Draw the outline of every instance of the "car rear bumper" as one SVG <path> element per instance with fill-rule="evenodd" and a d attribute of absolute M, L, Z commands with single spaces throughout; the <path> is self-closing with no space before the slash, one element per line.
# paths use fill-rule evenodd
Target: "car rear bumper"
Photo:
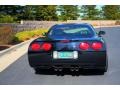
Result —
<path fill-rule="evenodd" d="M 67 68 L 75 67 L 79 68 L 92 69 L 102 68 L 106 66 L 107 62 L 107 58 L 106 51 L 102 51 L 98 52 L 97 51 L 95 52 L 78 52 L 78 59 L 53 59 L 52 53 L 51 52 L 47 53 L 32 53 L 28 52 L 28 58 L 30 66 L 34 68 L 38 67 L 41 68 L 54 68 L 58 67 Z"/>

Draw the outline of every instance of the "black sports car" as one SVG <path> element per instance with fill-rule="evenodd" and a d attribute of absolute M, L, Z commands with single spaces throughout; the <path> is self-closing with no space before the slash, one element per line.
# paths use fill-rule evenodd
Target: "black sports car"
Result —
<path fill-rule="evenodd" d="M 105 34 L 105 32 L 103 31 L 99 31 L 99 33 L 96 33 L 95 30 L 92 25 L 86 23 L 80 24 L 74 23 L 71 23 L 67 24 L 57 24 L 53 26 L 49 29 L 48 33 L 46 33 L 46 37 L 38 38 L 36 39 L 32 42 L 31 43 L 28 49 L 28 57 L 30 66 L 34 68 L 36 72 L 42 69 L 52 69 L 56 71 L 61 71 L 66 68 L 69 70 L 74 71 L 79 71 L 79 69 L 95 69 L 100 71 L 104 73 L 105 72 L 107 71 L 108 63 L 106 49 L 106 45 L 104 40 L 101 35 Z"/>

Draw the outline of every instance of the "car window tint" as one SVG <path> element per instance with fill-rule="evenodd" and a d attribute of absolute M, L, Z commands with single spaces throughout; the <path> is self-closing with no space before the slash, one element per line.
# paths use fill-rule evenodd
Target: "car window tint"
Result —
<path fill-rule="evenodd" d="M 69 34 L 70 33 L 75 33 L 86 34 L 90 33 L 88 29 L 89 28 L 79 28 L 75 29 L 64 30 L 62 31 Z"/>
<path fill-rule="evenodd" d="M 58 36 L 64 35 L 65 36 L 69 36 L 74 37 L 72 36 L 77 37 L 90 37 L 94 35 L 94 33 L 91 27 L 87 25 L 81 25 L 83 26 L 79 25 L 70 25 L 72 26 L 62 25 L 64 26 L 59 26 L 53 27 L 49 33 L 49 35 Z"/>

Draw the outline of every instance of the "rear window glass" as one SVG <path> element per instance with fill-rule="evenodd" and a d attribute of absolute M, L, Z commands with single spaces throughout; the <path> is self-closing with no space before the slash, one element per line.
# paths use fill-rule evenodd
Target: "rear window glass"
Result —
<path fill-rule="evenodd" d="M 70 36 L 74 37 L 72 36 L 77 37 L 92 37 L 94 34 L 94 32 L 90 26 L 86 25 L 70 25 L 66 26 L 68 25 L 64 25 L 62 26 L 58 26 L 52 27 L 49 33 L 50 36 Z"/>

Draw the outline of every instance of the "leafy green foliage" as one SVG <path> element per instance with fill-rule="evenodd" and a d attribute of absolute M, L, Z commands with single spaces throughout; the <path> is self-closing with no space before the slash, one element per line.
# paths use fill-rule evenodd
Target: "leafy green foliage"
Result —
<path fill-rule="evenodd" d="M 14 19 L 16 18 L 14 18 L 9 15 L 0 15 L 0 23 L 10 23 L 14 22 Z"/>
<path fill-rule="evenodd" d="M 104 19 L 113 20 L 120 20 L 120 6 L 116 5 L 106 5 L 102 7 Z"/>
<path fill-rule="evenodd" d="M 27 20 L 34 20 L 35 18 L 35 14 L 34 16 L 35 11 L 34 10 L 34 6 L 24 6 L 22 14 L 20 17 L 22 18 L 20 19 Z"/>
<path fill-rule="evenodd" d="M 44 5 L 42 6 L 36 6 L 35 9 L 36 12 L 35 17 L 36 20 L 45 20 L 52 21 L 53 19 L 53 21 L 58 19 L 57 16 L 56 10 L 56 6 L 52 5 Z"/>
<path fill-rule="evenodd" d="M 87 20 L 87 19 L 90 20 L 95 20 L 100 19 L 100 15 L 99 17 L 100 13 L 100 12 L 97 8 L 96 10 L 96 5 L 83 5 L 81 8 L 81 13 L 83 13 L 82 18 L 82 19 Z"/>
<path fill-rule="evenodd" d="M 1 5 L 0 8 L 0 23 L 9 23 L 18 21 L 23 20 L 37 20 L 42 21 L 47 20 L 47 21 L 64 20 L 62 21 L 71 20 L 77 20 L 79 18 L 86 20 L 96 20 L 100 19 L 99 20 L 103 19 L 114 20 L 120 20 L 120 5 L 108 5 L 102 6 L 102 9 L 100 9 L 96 8 L 96 5 L 84 5 L 80 6 L 76 5 L 57 5 L 59 6 L 55 5 L 27 5 L 23 6 L 17 5 Z"/>
<path fill-rule="evenodd" d="M 26 41 L 24 40 L 29 40 L 31 38 L 35 37 L 39 37 L 44 36 L 42 35 L 48 31 L 47 29 L 35 29 L 37 30 L 25 31 L 19 32 L 15 34 L 13 41 L 17 42 Z"/>
<path fill-rule="evenodd" d="M 4 16 L 8 15 L 12 17 L 16 17 L 17 18 L 13 20 L 19 21 L 17 20 L 49 20 L 47 21 L 54 20 L 58 20 L 57 14 L 56 11 L 56 6 L 54 5 L 41 5 L 37 6 L 31 5 L 22 6 L 14 5 L 13 6 L 7 5 L 2 5 L 4 6 L 0 6 L 0 10 L 1 14 L 0 12 L 1 15 L 6 15 Z"/>
<path fill-rule="evenodd" d="M 58 8 L 59 12 L 60 10 L 59 20 L 64 20 L 62 21 L 69 20 L 75 20 L 80 16 L 78 6 L 76 5 L 60 5 Z"/>
<path fill-rule="evenodd" d="M 4 18 L 2 19 L 7 18 L 11 19 L 10 22 L 15 22 L 19 20 L 22 20 L 20 19 L 23 14 L 22 14 L 24 10 L 23 11 L 23 6 L 15 5 L 0 5 L 0 17 L 1 19 Z M 9 24 L 9 19 L 8 22 Z M 1 21 L 3 20 L 0 21 L 2 23 Z M 6 21 L 7 23 L 7 20 Z"/>

